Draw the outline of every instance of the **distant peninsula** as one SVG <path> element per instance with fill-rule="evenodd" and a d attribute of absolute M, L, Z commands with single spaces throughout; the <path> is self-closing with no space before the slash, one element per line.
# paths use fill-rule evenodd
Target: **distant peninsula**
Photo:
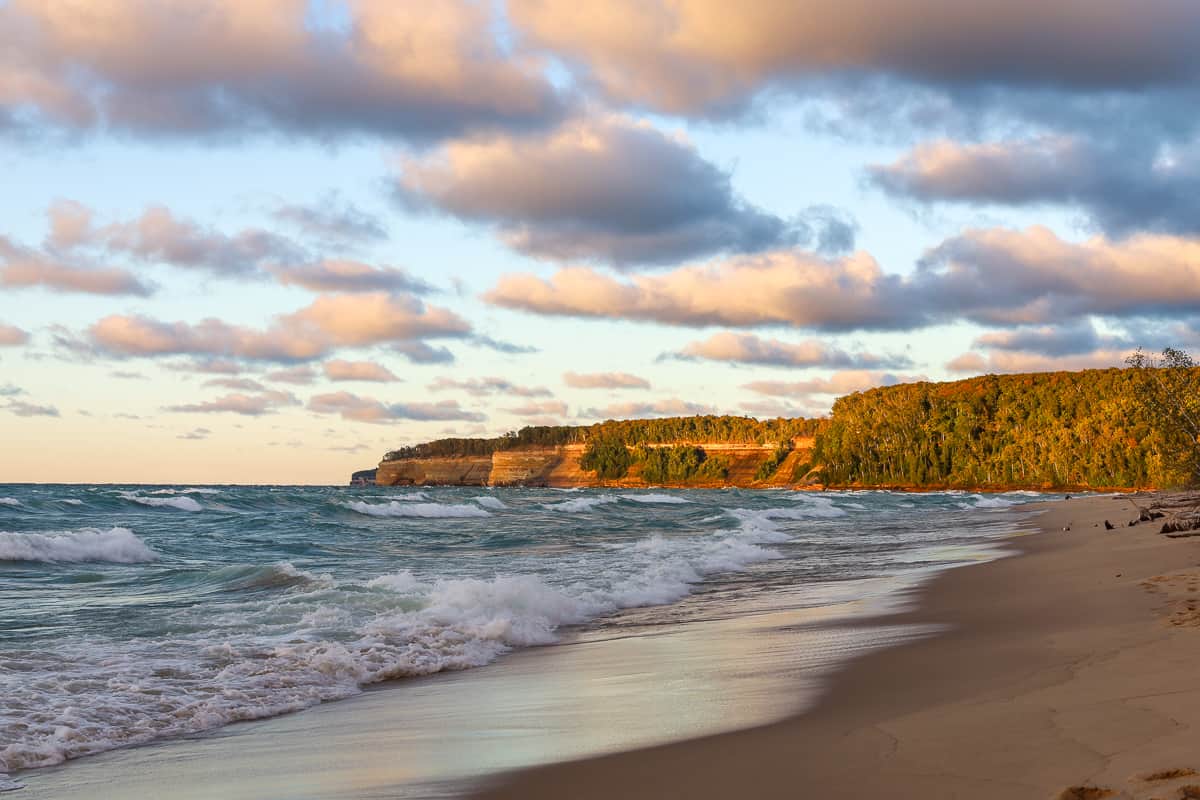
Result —
<path fill-rule="evenodd" d="M 496 438 L 448 438 L 400 448 L 385 455 L 374 476 L 377 485 L 468 486 L 739 488 L 885 488 L 911 490 L 1128 490 L 1174 485 L 1182 480 L 1171 458 L 1173 432 L 1160 426 L 1139 392 L 1144 375 L 1130 368 L 984 376 L 951 382 L 917 382 L 877 388 L 838 398 L 828 418 L 763 420 L 733 416 L 701 416 L 601 422 L 592 425 L 528 427 Z M 1188 375 L 1191 390 L 1200 392 L 1200 375 L 1193 369 Z"/>

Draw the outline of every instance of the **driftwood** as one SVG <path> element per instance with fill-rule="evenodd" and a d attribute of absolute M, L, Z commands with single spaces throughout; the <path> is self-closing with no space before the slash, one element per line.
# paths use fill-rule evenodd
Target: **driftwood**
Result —
<path fill-rule="evenodd" d="M 1172 538 L 1185 538 L 1191 536 L 1200 536 L 1200 492 L 1183 492 L 1162 495 L 1155 500 L 1149 508 L 1139 508 L 1141 520 L 1166 518 L 1159 532 Z"/>

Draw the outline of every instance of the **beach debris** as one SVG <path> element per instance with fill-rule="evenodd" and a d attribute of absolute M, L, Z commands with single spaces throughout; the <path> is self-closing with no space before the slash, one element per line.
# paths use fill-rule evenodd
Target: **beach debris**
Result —
<path fill-rule="evenodd" d="M 1200 785 L 1191 784 L 1180 787 L 1179 792 L 1179 797 L 1183 800 L 1200 800 Z"/>
<path fill-rule="evenodd" d="M 1190 768 L 1176 768 L 1174 769 L 1164 770 L 1144 776 L 1142 780 L 1146 782 L 1159 782 L 1177 779 L 1197 775 L 1196 771 Z"/>
<path fill-rule="evenodd" d="M 1106 530 L 1114 530 L 1115 526 L 1110 522 L 1106 519 L 1104 522 L 1104 526 Z"/>
<path fill-rule="evenodd" d="M 1114 792 L 1106 788 L 1090 786 L 1078 786 L 1066 788 L 1060 794 L 1056 800 L 1099 800 L 1114 796 Z"/>

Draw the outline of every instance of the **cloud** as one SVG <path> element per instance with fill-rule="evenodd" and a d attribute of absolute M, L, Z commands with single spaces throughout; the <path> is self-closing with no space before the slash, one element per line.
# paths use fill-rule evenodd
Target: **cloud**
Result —
<path fill-rule="evenodd" d="M 433 392 L 450 390 L 463 391 L 472 396 L 505 395 L 524 397 L 545 397 L 553 394 L 545 387 L 525 387 L 517 385 L 506 379 L 499 377 L 489 377 L 473 378 L 458 380 L 445 377 L 438 377 L 427 388 Z"/>
<path fill-rule="evenodd" d="M 307 365 L 299 365 L 272 371 L 265 374 L 264 379 L 272 382 L 299 385 L 308 385 L 314 383 L 317 378 L 317 372 L 311 367 Z"/>
<path fill-rule="evenodd" d="M 323 367 L 326 377 L 333 381 L 358 381 L 391 382 L 400 380 L 395 374 L 382 365 L 368 361 L 331 360 L 324 363 Z"/>
<path fill-rule="evenodd" d="M 66 251 L 94 250 L 104 254 L 129 257 L 145 263 L 159 263 L 186 269 L 198 269 L 225 276 L 258 274 L 265 264 L 279 262 L 288 263 L 305 261 L 307 255 L 304 249 L 285 237 L 259 228 L 248 228 L 231 235 L 209 229 L 194 221 L 179 218 L 165 206 L 150 206 L 138 218 L 96 227 L 91 210 L 70 201 L 62 201 L 50 207 L 51 228 L 50 247 Z"/>
<path fill-rule="evenodd" d="M 1039 353 L 998 351 L 983 355 L 973 352 L 966 353 L 946 363 L 946 369 L 952 372 L 975 374 L 984 373 L 1022 373 L 1121 367 L 1130 350 L 1117 350 L 1099 350 L 1095 352 L 1065 356 L 1047 356 Z"/>
<path fill-rule="evenodd" d="M 185 413 L 232 413 L 248 416 L 258 416 L 274 412 L 283 407 L 299 405 L 299 401 L 292 393 L 276 391 L 268 391 L 253 395 L 233 393 L 222 396 L 213 400 L 165 407 L 166 411 Z"/>
<path fill-rule="evenodd" d="M 1120 349 L 1131 350 L 1137 345 L 1127 336 L 1101 335 L 1090 321 L 1085 320 L 1056 326 L 1023 327 L 1010 330 L 988 332 L 978 337 L 973 346 L 994 350 L 1035 352 L 1047 356 L 1075 356 L 1103 349 L 1113 350 Z"/>
<path fill-rule="evenodd" d="M 567 404 L 560 401 L 543 401 L 539 402 L 531 401 L 520 406 L 502 409 L 506 412 L 518 416 L 531 417 L 561 418 L 566 416 L 568 412 Z"/>
<path fill-rule="evenodd" d="M 24 390 L 16 385 L 9 383 L 4 384 L 0 384 L 0 397 L 12 397 L 24 394 Z"/>
<path fill-rule="evenodd" d="M 672 356 L 683 359 L 698 359 L 789 367 L 860 367 L 905 366 L 910 363 L 908 357 L 893 355 L 875 355 L 867 353 L 851 353 L 823 342 L 811 339 L 795 343 L 786 342 L 776 339 L 765 339 L 752 334 L 720 332 L 704 340 L 691 343 Z"/>
<path fill-rule="evenodd" d="M 939 141 L 922 144 L 890 165 L 876 165 L 868 169 L 873 182 L 891 194 L 924 202 L 955 202 L 1010 205 L 1055 204 L 1074 206 L 1084 210 L 1109 236 L 1124 236 L 1144 230 L 1184 235 L 1200 233 L 1200 148 L 1169 148 L 1144 136 L 1124 138 L 1115 143 L 1089 141 L 1077 136 L 1056 135 L 1023 140 L 976 143 Z"/>
<path fill-rule="evenodd" d="M 318 262 L 298 265 L 272 265 L 265 267 L 282 285 L 289 286 L 294 285 L 320 292 L 349 292 L 394 291 L 423 294 L 435 291 L 432 286 L 403 269 L 383 266 L 374 266 L 356 261 L 333 259 L 325 259 Z"/>
<path fill-rule="evenodd" d="M 792 403 L 773 399 L 742 402 L 740 408 L 751 415 L 761 419 L 778 418 L 815 418 L 823 416 L 828 413 L 828 408 L 821 410 L 796 405 Z"/>
<path fill-rule="evenodd" d="M 761 395 L 807 399 L 808 395 L 844 395 L 880 386 L 887 386 L 903 383 L 924 380 L 924 376 L 914 375 L 899 375 L 875 371 L 857 370 L 848 370 L 835 373 L 828 378 L 817 378 L 801 381 L 755 381 L 743 384 L 743 388 Z"/>
<path fill-rule="evenodd" d="M 364 243 L 382 241 L 388 238 L 387 229 L 378 217 L 349 203 L 340 203 L 335 195 L 328 195 L 319 203 L 310 205 L 282 203 L 271 212 L 276 219 L 295 228 L 299 232 L 324 244 L 354 247 Z"/>
<path fill-rule="evenodd" d="M 340 346 L 353 347 L 434 337 L 462 337 L 471 333 L 468 322 L 446 309 L 427 305 L 413 296 L 374 293 L 357 295 L 323 295 L 299 311 L 278 316 L 268 328 L 261 330 L 230 324 L 210 317 L 197 323 L 178 322 L 168 323 L 137 315 L 111 315 L 89 327 L 87 338 L 99 352 L 120 356 L 153 356 L 186 354 L 280 362 L 313 360 Z"/>
<path fill-rule="evenodd" d="M 673 0 L 669 2 L 613 0 L 599 13 L 567 0 L 509 0 L 509 17 L 528 42 L 554 52 L 583 80 L 614 101 L 680 114 L 722 115 L 743 109 L 758 93 L 768 89 L 810 90 L 815 80 L 880 74 L 955 91 L 970 86 L 1133 91 L 1155 86 L 1174 86 L 1196 80 L 1200 65 L 1200 8 L 1184 0 L 1155 0 L 1134 4 L 1119 0 L 1077 0 L 1045 4 L 988 0 L 965 3 L 954 0 L 848 0 L 836 4 L 758 0 L 739 4 L 735 14 L 720 0 Z"/>
<path fill-rule="evenodd" d="M 60 412 L 54 405 L 40 405 L 18 400 L 9 400 L 6 404 L 0 407 L 17 416 L 28 418 L 31 417 L 60 417 Z"/>
<path fill-rule="evenodd" d="M 408 207 L 436 209 L 465 221 L 494 225 L 502 239 L 516 250 L 534 256 L 558 260 L 588 259 L 623 266 L 672 263 L 690 257 L 726 251 L 747 252 L 795 242 L 801 233 L 790 223 L 749 205 L 735 195 L 728 174 L 701 157 L 691 143 L 618 116 L 575 119 L 550 133 L 527 136 L 494 135 L 450 142 L 433 154 L 404 160 L 398 183 L 399 196 Z"/>
<path fill-rule="evenodd" d="M 563 376 L 564 383 L 569 387 L 580 389 L 648 389 L 652 386 L 646 379 L 627 373 L 620 372 L 598 373 L 584 373 L 566 372 Z"/>
<path fill-rule="evenodd" d="M 1090 315 L 1124 316 L 1192 314 L 1200 305 L 1200 240 L 1145 234 L 1116 242 L 1100 236 L 1077 243 L 1064 241 L 1044 227 L 1034 226 L 1023 230 L 991 229 L 967 231 L 942 243 L 924 256 L 914 287 L 949 308 L 961 309 L 962 316 L 981 323 L 1006 325 L 1057 322 Z"/>
<path fill-rule="evenodd" d="M 617 278 L 587 267 L 562 268 L 547 280 L 525 272 L 503 275 L 495 287 L 483 295 L 486 303 L 545 315 L 630 319 L 688 326 L 728 325 L 737 327 L 780 325 L 836 330 L 913 328 L 927 322 L 928 313 L 903 301 L 905 279 L 883 273 L 876 261 L 865 252 L 837 258 L 826 258 L 790 249 L 678 268 L 663 274 Z"/>
<path fill-rule="evenodd" d="M 316 413 L 325 414 L 337 413 L 345 420 L 373 423 L 388 423 L 402 420 L 431 421 L 460 420 L 479 422 L 486 420 L 486 415 L 461 408 L 457 401 L 449 400 L 432 403 L 384 403 L 373 398 L 363 397 L 345 391 L 333 393 L 316 395 L 309 400 L 308 409 Z"/>
<path fill-rule="evenodd" d="M 176 436 L 177 439 L 186 440 L 205 440 L 211 432 L 209 429 L 200 427 L 193 430 Z"/>
<path fill-rule="evenodd" d="M 410 342 L 403 342 L 392 345 L 392 350 L 408 359 L 413 364 L 440 364 L 451 363 L 455 362 L 455 357 L 449 349 L 441 346 L 434 346 L 422 341 L 414 341 Z"/>
<path fill-rule="evenodd" d="M 307 0 L 143 0 L 83 8 L 70 0 L 16 0 L 0 6 L 0 51 L 5 54 L 5 82 L 0 85 L 0 103 L 17 129 L 104 130 L 154 137 L 232 135 L 266 131 L 326 139 L 362 133 L 426 140 L 485 127 L 526 127 L 546 124 L 561 115 L 565 100 L 544 75 L 539 60 L 506 51 L 494 35 L 498 21 L 489 3 L 443 2 L 417 13 L 386 0 L 349 0 L 319 14 Z"/>
<path fill-rule="evenodd" d="M 533 346 L 517 344 L 495 339 L 484 335 L 478 334 L 469 339 L 473 344 L 506 354 L 527 354 L 539 352 L 539 348 Z"/>
<path fill-rule="evenodd" d="M 125 269 L 78 266 L 57 261 L 49 255 L 21 247 L 0 236 L 0 286 L 15 288 L 41 287 L 53 291 L 105 295 L 122 295 L 147 296 L 153 292 L 153 287 Z"/>
<path fill-rule="evenodd" d="M 267 387 L 255 380 L 247 378 L 214 378 L 204 382 L 203 386 L 216 386 L 233 390 L 240 391 L 263 392 L 267 391 Z"/>
<path fill-rule="evenodd" d="M 237 375 L 244 371 L 244 366 L 237 362 L 224 359 L 201 358 L 187 361 L 166 364 L 167 368 L 172 370 L 204 374 Z"/>
<path fill-rule="evenodd" d="M 926 252 L 912 275 L 885 274 L 871 255 L 861 252 L 839 258 L 824 258 L 798 251 L 780 251 L 678 268 L 667 273 L 619 278 L 585 267 L 561 269 L 547 279 L 526 273 L 505 274 L 483 298 L 490 304 L 545 315 L 636 320 L 683 326 L 725 325 L 732 327 L 786 326 L 833 332 L 853 330 L 909 330 L 962 319 L 986 325 L 1035 324 L 1096 315 L 1120 317 L 1193 314 L 1200 305 L 1200 239 L 1144 234 L 1117 241 L 1097 236 L 1082 242 L 1067 242 L 1041 225 L 1019 230 L 998 228 L 966 230 Z"/>
<path fill-rule="evenodd" d="M 30 334 L 26 331 L 16 326 L 0 323 L 0 346 L 16 346 L 24 344 L 28 342 L 30 338 Z"/>
<path fill-rule="evenodd" d="M 670 398 L 655 401 L 641 402 L 627 402 L 612 404 L 598 408 L 589 408 L 581 411 L 578 416 L 582 418 L 603 419 L 621 419 L 653 417 L 689 416 L 715 413 L 716 409 L 712 406 L 686 401 L 676 398 Z"/>
<path fill-rule="evenodd" d="M 371 449 L 369 446 L 363 443 L 355 443 L 357 444 L 342 446 L 331 446 L 324 449 L 334 452 L 342 452 L 350 454 L 354 454 Z"/>

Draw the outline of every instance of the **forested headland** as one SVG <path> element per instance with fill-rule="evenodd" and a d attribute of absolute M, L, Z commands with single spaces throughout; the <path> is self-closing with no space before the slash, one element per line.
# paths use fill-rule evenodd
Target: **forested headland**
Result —
<path fill-rule="evenodd" d="M 384 461 L 438 457 L 485 456 L 500 451 L 574 444 L 585 446 L 579 465 L 601 480 L 620 479 L 635 463 L 650 482 L 675 483 L 696 479 L 720 480 L 723 476 L 721 457 L 706 454 L 704 444 L 742 444 L 765 446 L 756 481 L 764 480 L 777 470 L 798 440 L 811 448 L 811 457 L 795 465 L 787 480 L 834 487 L 868 487 L 993 489 L 1140 488 L 1173 486 L 1195 481 L 1198 450 L 1196 432 L 1180 421 L 1200 407 L 1200 370 L 1185 362 L 1180 369 L 1135 368 L 986 376 L 951 382 L 920 382 L 873 389 L 838 398 L 828 418 L 760 420 L 733 416 L 703 416 L 603 422 L 587 426 L 531 427 L 490 439 L 444 439 L 391 451 Z"/>

